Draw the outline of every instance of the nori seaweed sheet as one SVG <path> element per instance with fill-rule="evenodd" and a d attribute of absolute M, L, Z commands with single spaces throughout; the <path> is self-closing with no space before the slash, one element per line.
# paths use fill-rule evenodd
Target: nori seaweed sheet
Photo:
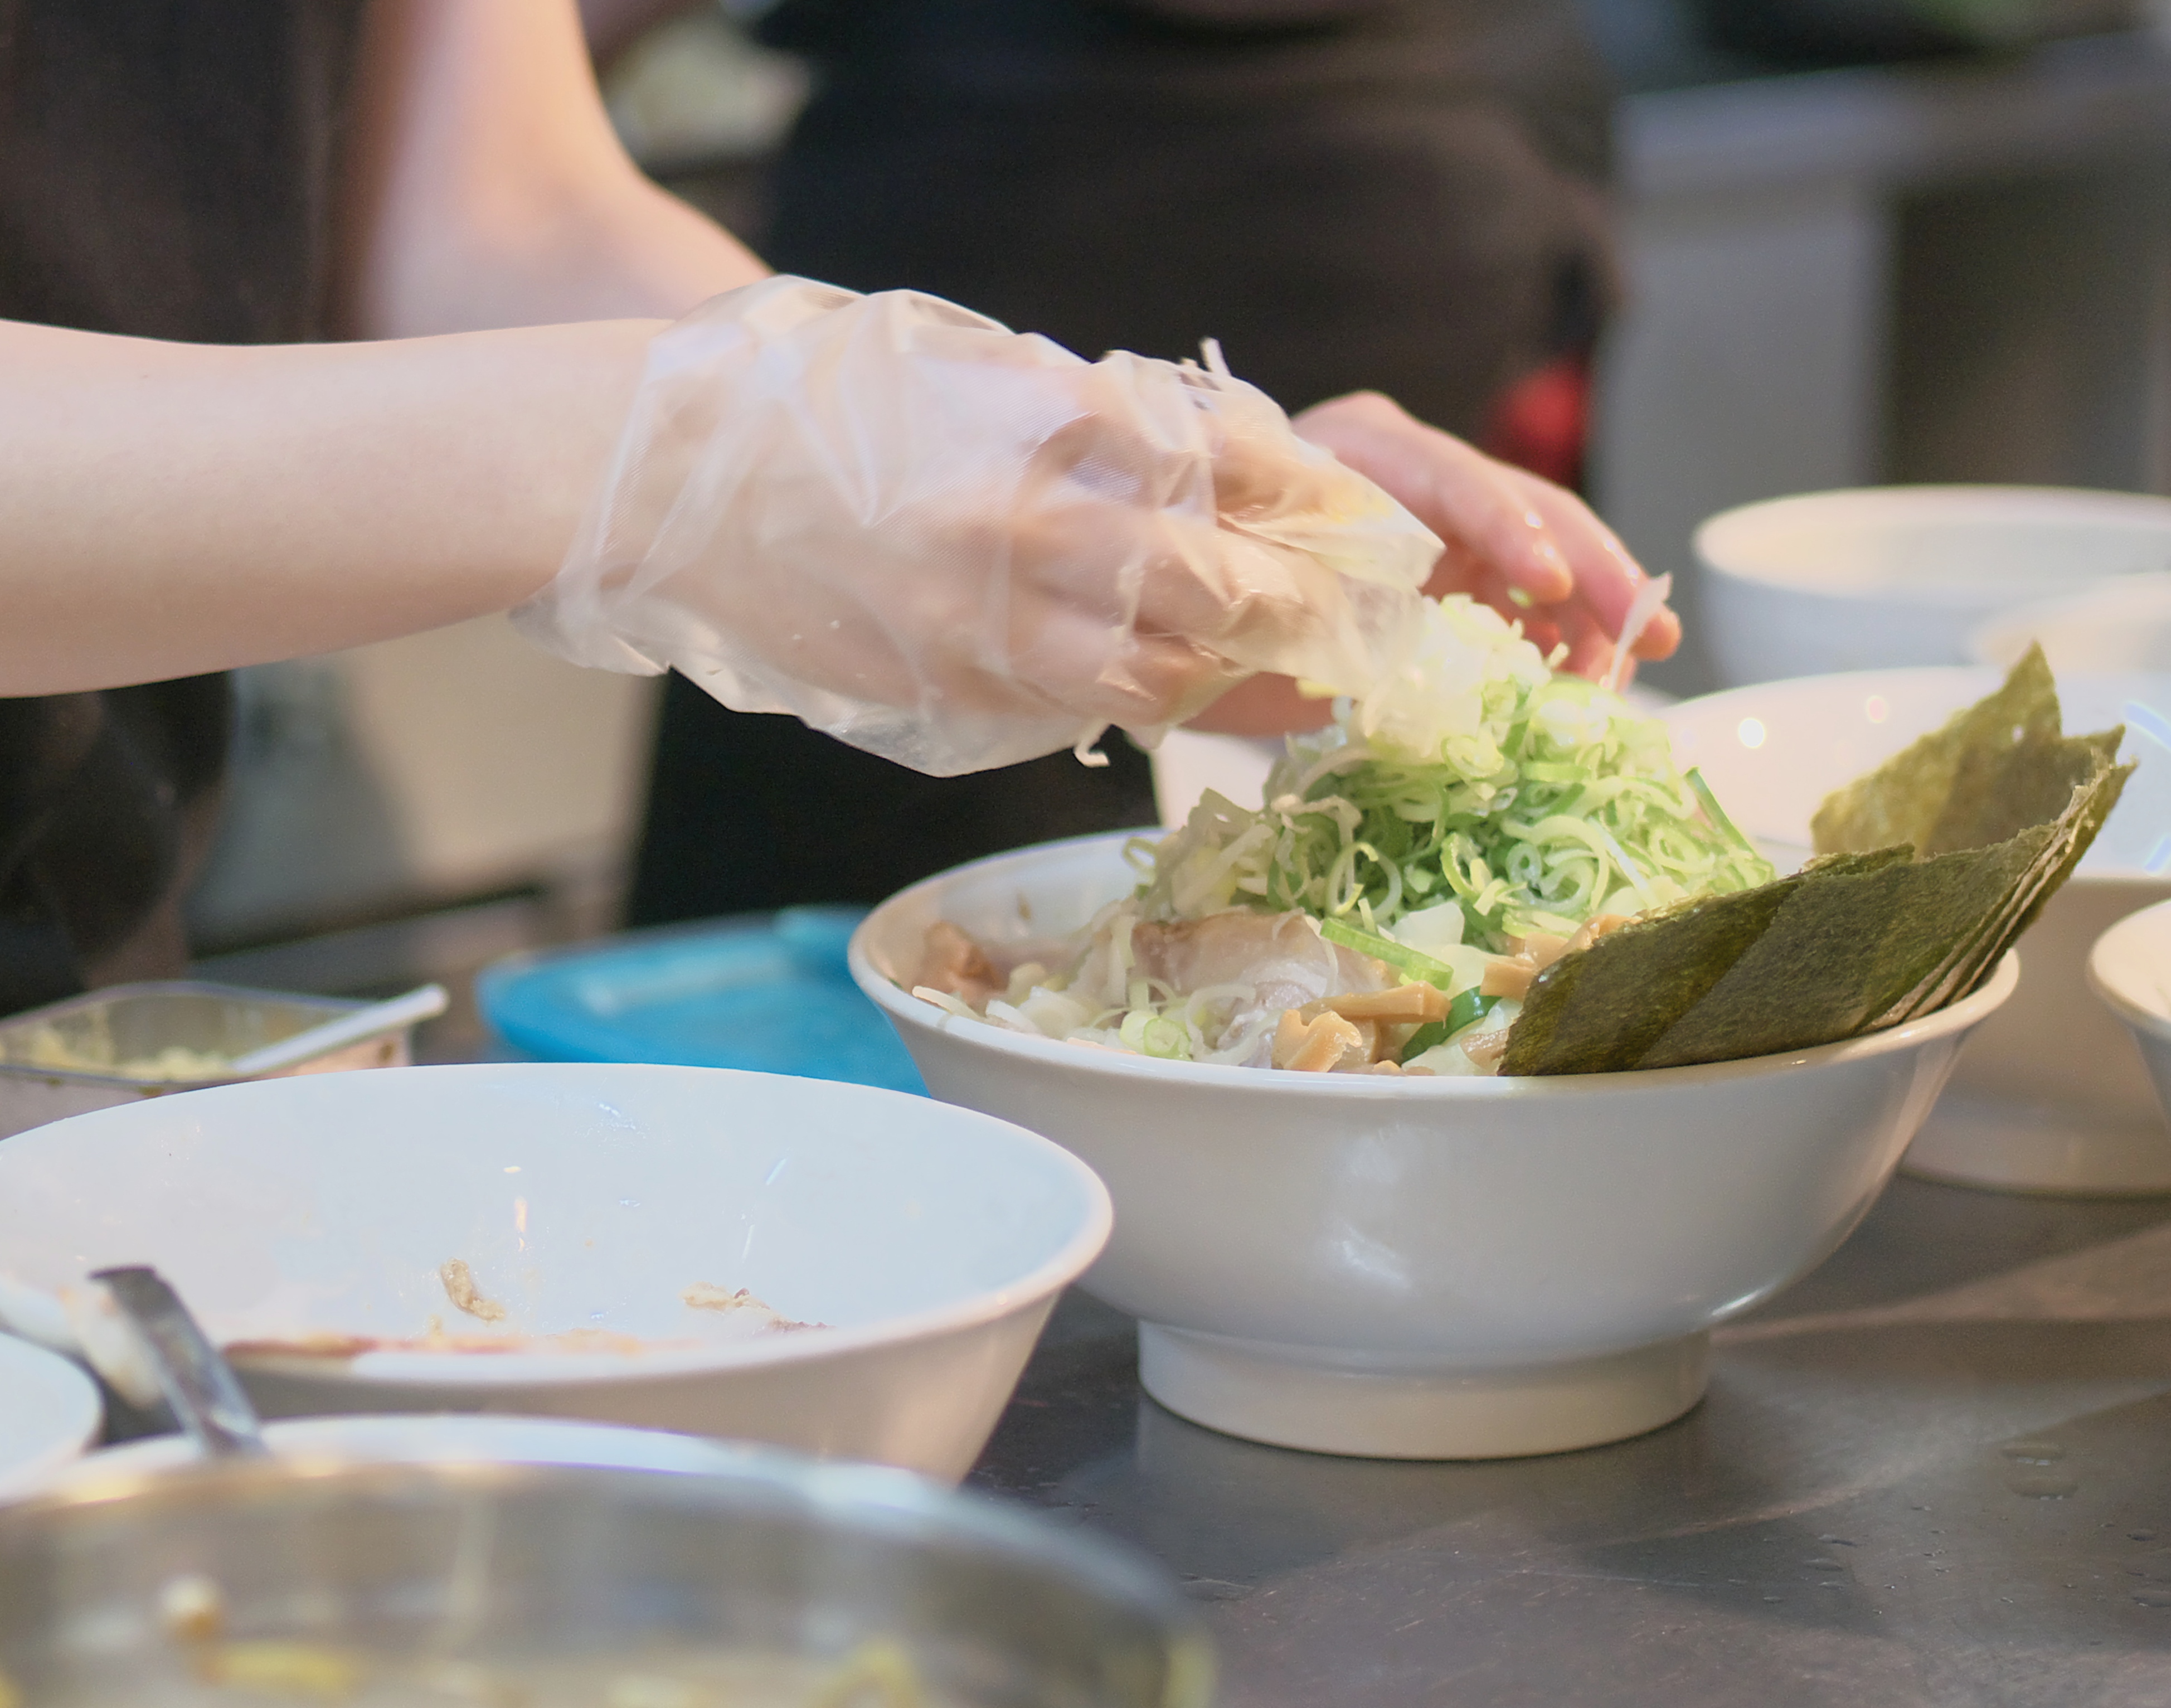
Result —
<path fill-rule="evenodd" d="M 2032 646 L 1998 689 L 1862 777 L 1836 791 L 1820 805 L 1812 821 L 1814 847 L 1820 853 L 1910 845 L 1923 857 L 2004 839 L 2030 825 L 2046 823 L 2063 811 L 2077 772 L 2047 797 L 2033 789 L 2008 799 L 2004 770 L 2018 755 L 2032 755 L 2061 741 L 2061 715 L 2054 680 L 2039 646 Z"/>
<path fill-rule="evenodd" d="M 1975 988 L 2075 867 L 2111 810 L 2132 767 L 2114 764 L 2122 730 L 2075 739 L 2062 736 L 2054 684 L 2033 648 L 1997 692 L 1826 802 L 1814 821 L 1820 856 L 1795 874 L 1749 891 L 1695 900 L 1629 925 L 1553 964 L 1534 980 L 1500 1066 L 1503 1074 L 1589 1073 L 1735 1060 L 1831 1043 L 1924 1014 Z"/>

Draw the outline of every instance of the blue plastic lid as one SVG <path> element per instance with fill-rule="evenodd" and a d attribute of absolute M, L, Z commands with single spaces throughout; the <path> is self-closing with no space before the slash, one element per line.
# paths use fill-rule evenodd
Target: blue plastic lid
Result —
<path fill-rule="evenodd" d="M 925 1094 L 924 1081 L 882 1012 L 851 982 L 845 945 L 864 909 L 811 907 L 624 934 L 591 944 L 511 957 L 485 969 L 477 980 L 477 1001 L 486 1022 L 509 1045 L 538 1059 L 722 1066 L 849 1082 Z"/>

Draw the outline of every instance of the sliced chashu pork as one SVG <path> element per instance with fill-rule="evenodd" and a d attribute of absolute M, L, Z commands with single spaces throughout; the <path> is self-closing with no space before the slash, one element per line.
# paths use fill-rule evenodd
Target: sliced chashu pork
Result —
<path fill-rule="evenodd" d="M 1257 1008 L 1268 1012 L 1293 1008 L 1331 995 L 1384 990 L 1398 981 L 1387 968 L 1368 956 L 1326 942 L 1309 917 L 1298 912 L 1271 915 L 1231 910 L 1197 920 L 1171 922 L 1142 921 L 1133 930 L 1131 943 L 1137 974 L 1163 980 L 1181 995 L 1220 985 L 1248 985 L 1257 991 Z"/>

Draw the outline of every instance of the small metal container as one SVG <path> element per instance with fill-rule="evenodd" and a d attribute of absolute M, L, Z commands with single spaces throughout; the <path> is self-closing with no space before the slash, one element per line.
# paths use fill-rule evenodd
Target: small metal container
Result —
<path fill-rule="evenodd" d="M 196 981 L 162 981 L 113 986 L 0 1021 L 0 1138 L 54 1120 L 149 1097 L 236 1082 L 217 1066 L 367 1004 L 357 1002 L 249 990 Z M 403 1026 L 262 1077 L 405 1065 L 410 1059 L 411 1026 Z M 201 1071 L 166 1077 L 117 1072 L 122 1065 L 152 1064 L 164 1052 L 177 1049 L 201 1057 Z"/>
<path fill-rule="evenodd" d="M 949 1708 L 1204 1708 L 1211 1695 L 1211 1658 L 1193 1607 L 1150 1564 L 981 1497 L 959 1496 L 900 1473 L 746 1451 L 737 1465 L 695 1472 L 508 1462 L 346 1463 L 300 1453 L 78 1482 L 66 1492 L 0 1511 L 0 1674 L 24 1708 L 166 1708 L 234 1700 L 203 1680 L 281 1665 L 298 1678 L 288 1700 L 323 1700 L 332 1676 L 356 1702 L 715 1702 L 684 1680 L 719 1657 L 805 1663 L 829 1689 L 721 1699 L 786 1708 L 814 1700 Z M 887 1684 L 836 1682 L 871 1658 Z"/>

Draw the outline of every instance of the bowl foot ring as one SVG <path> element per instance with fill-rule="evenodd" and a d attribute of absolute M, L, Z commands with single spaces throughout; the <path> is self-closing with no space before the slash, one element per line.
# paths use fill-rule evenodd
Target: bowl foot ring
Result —
<path fill-rule="evenodd" d="M 1351 1456 L 1415 1459 L 1480 1459 L 1551 1453 L 1606 1443 L 1646 1432 L 1681 1416 L 1701 1399 L 1707 1380 L 1709 1335 L 1702 1333 L 1601 1356 L 1504 1371 L 1410 1365 L 1361 1367 L 1337 1362 L 1321 1349 L 1236 1339 L 1140 1323 L 1140 1375 L 1145 1391 L 1171 1412 L 1224 1433 L 1275 1446 Z"/>
<path fill-rule="evenodd" d="M 1949 1089 L 1932 1112 L 1901 1161 L 1900 1171 L 1914 1178 L 1983 1190 L 2058 1196 L 2156 1196 L 2171 1194 L 2171 1130 L 2148 1112 L 2121 1120 Z"/>

